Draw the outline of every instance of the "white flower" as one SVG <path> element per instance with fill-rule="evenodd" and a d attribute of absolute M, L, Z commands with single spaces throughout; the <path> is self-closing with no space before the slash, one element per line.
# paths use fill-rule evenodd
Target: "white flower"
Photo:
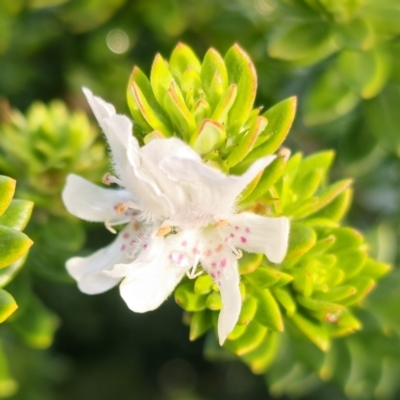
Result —
<path fill-rule="evenodd" d="M 275 158 L 271 155 L 258 160 L 241 176 L 229 176 L 204 164 L 200 156 L 179 139 L 156 139 L 141 148 L 132 134 L 132 125 L 128 118 L 115 114 L 114 107 L 84 90 L 89 102 L 105 134 L 112 153 L 114 169 L 118 177 L 108 176 L 106 182 L 118 184 L 125 189 L 116 190 L 100 188 L 74 175 L 69 176 L 63 195 L 64 202 L 71 213 L 88 221 L 103 221 L 108 226 L 129 222 L 111 245 L 86 258 L 72 258 L 67 263 L 67 269 L 78 282 L 80 289 L 87 293 L 99 293 L 115 285 L 123 278 L 120 288 L 121 295 L 131 310 L 138 312 L 145 312 L 157 308 L 168 296 L 186 273 L 191 277 L 195 277 L 198 264 L 213 277 L 221 292 L 222 306 L 218 324 L 219 339 L 222 344 L 237 322 L 241 307 L 238 266 L 241 250 L 257 253 L 264 253 L 271 262 L 280 263 L 286 254 L 289 230 L 288 218 L 269 218 L 248 212 L 236 213 L 235 204 L 243 189 Z"/>

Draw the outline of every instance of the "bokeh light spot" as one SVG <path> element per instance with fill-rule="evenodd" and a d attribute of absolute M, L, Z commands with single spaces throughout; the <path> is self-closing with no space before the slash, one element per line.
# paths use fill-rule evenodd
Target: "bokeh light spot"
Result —
<path fill-rule="evenodd" d="M 117 54 L 122 54 L 126 52 L 128 50 L 130 43 L 128 35 L 123 31 L 119 29 L 114 29 L 109 32 L 106 39 L 107 45 L 111 51 Z"/>

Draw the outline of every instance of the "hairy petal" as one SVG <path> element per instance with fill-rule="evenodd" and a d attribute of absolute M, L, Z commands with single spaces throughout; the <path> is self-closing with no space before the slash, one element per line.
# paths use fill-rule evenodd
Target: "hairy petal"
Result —
<path fill-rule="evenodd" d="M 143 251 L 133 263 L 124 266 L 116 265 L 115 270 L 126 276 L 120 286 L 120 292 L 122 297 L 132 311 L 143 313 L 158 308 L 174 289 L 191 265 L 191 259 L 189 255 L 185 253 L 182 257 L 175 257 L 176 252 L 181 251 L 176 248 L 178 242 L 177 238 L 173 238 L 172 242 L 168 243 L 168 238 L 164 239 L 160 238 L 153 238 L 148 251 Z"/>
<path fill-rule="evenodd" d="M 229 225 L 223 228 L 224 235 L 228 238 L 234 247 L 240 248 L 248 252 L 255 253 L 264 253 L 271 262 L 278 263 L 282 262 L 287 252 L 289 235 L 289 220 L 285 217 L 271 218 L 258 215 L 251 213 L 245 212 L 232 215 L 229 219 Z"/>
<path fill-rule="evenodd" d="M 84 220 L 94 222 L 103 222 L 107 221 L 111 225 L 116 225 L 128 222 L 136 218 L 137 211 L 131 209 L 118 213 L 117 208 L 118 204 L 128 202 L 134 200 L 130 192 L 126 190 L 107 189 L 96 185 L 74 174 L 70 174 L 67 178 L 66 185 L 62 193 L 62 199 L 68 211 L 73 215 Z"/>
<path fill-rule="evenodd" d="M 129 261 L 131 256 L 135 252 L 138 241 L 138 231 L 131 223 L 120 232 L 115 240 L 108 246 L 99 250 L 87 257 L 74 257 L 68 260 L 66 264 L 66 268 L 70 275 L 77 281 L 79 289 L 84 293 L 89 294 L 96 294 L 104 292 L 115 286 L 120 282 L 121 278 L 108 275 L 102 271 L 111 271 L 116 263 L 125 263 Z"/>
<path fill-rule="evenodd" d="M 203 267 L 211 276 L 219 288 L 221 294 L 222 306 L 218 322 L 218 333 L 220 345 L 224 343 L 228 334 L 232 331 L 238 320 L 242 303 L 239 286 L 239 279 L 238 264 L 236 256 L 231 249 L 220 235 L 218 228 L 211 228 L 203 230 L 201 263 Z"/>
<path fill-rule="evenodd" d="M 114 168 L 118 176 L 125 182 L 129 181 L 130 170 L 129 169 L 128 153 L 133 153 L 132 157 L 137 157 L 137 153 L 139 146 L 137 140 L 132 135 L 132 122 L 125 116 L 116 114 L 113 106 L 100 98 L 93 95 L 91 91 L 83 87 L 83 91 L 86 96 L 88 101 L 97 120 L 105 135 L 111 150 Z"/>
<path fill-rule="evenodd" d="M 226 175 L 219 171 L 199 161 L 192 159 L 173 156 L 165 157 L 160 163 L 160 168 L 165 171 L 169 178 L 180 183 L 190 195 L 191 202 L 181 205 L 186 208 L 186 214 L 195 215 L 213 216 L 222 218 L 228 215 L 232 212 L 236 199 L 249 183 L 274 160 L 275 156 L 268 156 L 256 161 L 243 175 L 239 176 Z"/>

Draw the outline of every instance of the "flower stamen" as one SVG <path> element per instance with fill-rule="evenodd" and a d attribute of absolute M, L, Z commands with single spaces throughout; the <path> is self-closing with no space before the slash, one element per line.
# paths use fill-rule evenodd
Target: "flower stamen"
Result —
<path fill-rule="evenodd" d="M 107 230 L 114 234 L 118 233 L 117 232 L 111 225 L 109 219 L 110 218 L 107 218 L 104 223 L 105 226 Z"/>
<path fill-rule="evenodd" d="M 226 226 L 227 224 L 228 226 L 228 221 L 226 220 L 220 220 L 216 222 L 215 221 L 214 227 L 217 228 L 221 228 Z"/>
<path fill-rule="evenodd" d="M 117 214 L 121 214 L 127 210 L 128 208 L 127 204 L 121 202 L 116 204 L 115 209 L 117 213 Z"/>
<path fill-rule="evenodd" d="M 172 230 L 171 226 L 165 225 L 161 225 L 157 232 L 156 231 L 156 236 L 159 237 L 163 237 L 167 235 L 172 232 Z"/>
<path fill-rule="evenodd" d="M 109 186 L 113 183 L 117 184 L 121 186 L 124 186 L 122 181 L 116 177 L 112 175 L 108 172 L 103 176 L 102 181 L 105 185 Z"/>

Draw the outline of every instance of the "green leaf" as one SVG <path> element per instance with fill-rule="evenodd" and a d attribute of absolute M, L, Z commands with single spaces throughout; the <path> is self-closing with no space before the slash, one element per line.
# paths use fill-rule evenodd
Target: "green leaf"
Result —
<path fill-rule="evenodd" d="M 319 348 L 324 352 L 328 350 L 330 346 L 330 340 L 325 326 L 319 324 L 297 313 L 290 316 L 290 318 L 300 331 L 309 339 Z"/>
<path fill-rule="evenodd" d="M 207 310 L 202 311 L 194 313 L 191 318 L 190 327 L 190 332 L 189 337 L 190 341 L 194 341 L 201 336 L 212 327 L 212 321 L 211 312 Z"/>
<path fill-rule="evenodd" d="M 211 48 L 207 52 L 204 58 L 201 69 L 201 78 L 202 86 L 212 109 L 215 107 L 228 87 L 228 75 L 225 64 L 223 59 L 217 51 Z"/>
<path fill-rule="evenodd" d="M 264 266 L 258 268 L 253 272 L 244 276 L 246 280 L 252 285 L 257 288 L 263 289 L 271 286 L 279 281 L 280 275 L 280 271 L 276 269 Z"/>
<path fill-rule="evenodd" d="M 0 269 L 0 287 L 3 287 L 7 285 L 15 276 L 21 268 L 23 265 L 27 257 L 27 253 L 26 253 L 19 259 L 8 266 Z"/>
<path fill-rule="evenodd" d="M 303 175 L 297 174 L 296 178 L 292 186 L 292 190 L 296 195 L 296 203 L 299 203 L 313 196 L 319 187 L 325 176 L 323 169 L 317 168 L 314 170 L 310 171 L 307 175 Z"/>
<path fill-rule="evenodd" d="M 271 57 L 289 61 L 299 61 L 303 63 L 314 63 L 325 58 L 332 53 L 336 51 L 337 47 L 333 39 L 329 25 L 323 22 L 314 21 L 305 23 L 283 23 L 279 25 L 279 28 L 274 31 L 270 37 L 268 48 L 268 53 Z"/>
<path fill-rule="evenodd" d="M 235 101 L 237 94 L 237 85 L 233 84 L 232 83 L 222 95 L 219 101 L 216 105 L 213 113 L 212 114 L 211 119 L 225 125 L 228 114 L 232 107 Z"/>
<path fill-rule="evenodd" d="M 264 339 L 267 333 L 267 328 L 259 324 L 255 321 L 252 321 L 246 328 L 243 334 L 239 336 L 236 340 L 229 340 L 229 338 L 225 341 L 224 346 L 226 348 L 230 351 L 240 356 L 241 356 L 250 352 L 259 346 Z"/>
<path fill-rule="evenodd" d="M 279 348 L 280 333 L 276 332 L 268 332 L 268 333 L 262 342 L 258 347 L 251 351 L 241 356 L 245 363 L 249 364 L 251 369 L 254 374 L 259 374 L 263 373 L 267 370 L 274 360 L 278 352 Z"/>
<path fill-rule="evenodd" d="M 201 294 L 201 295 L 210 293 L 212 290 L 213 280 L 210 275 L 206 274 L 207 275 L 202 275 L 197 278 L 194 285 L 194 290 L 196 294 Z"/>
<path fill-rule="evenodd" d="M 17 334 L 24 340 L 26 344 L 34 348 L 41 349 L 47 348 L 52 344 L 55 331 L 58 325 L 58 318 L 41 303 L 37 297 L 32 297 L 27 307 L 22 314 L 17 316 L 19 317 L 10 321 L 10 325 Z"/>
<path fill-rule="evenodd" d="M 290 215 L 297 219 L 302 219 L 312 215 L 323 208 L 336 198 L 340 194 L 345 190 L 352 184 L 352 180 L 348 179 L 336 182 L 328 187 L 323 189 L 312 198 L 306 200 L 302 203 L 291 208 L 286 211 L 287 215 Z"/>
<path fill-rule="evenodd" d="M 228 334 L 227 339 L 231 341 L 236 340 L 247 331 L 247 327 L 243 325 L 236 325 L 232 331 Z"/>
<path fill-rule="evenodd" d="M 206 299 L 206 303 L 205 304 L 208 309 L 216 311 L 217 310 L 221 310 L 222 306 L 222 301 L 220 292 L 214 292 L 210 294 L 209 294 Z"/>
<path fill-rule="evenodd" d="M 332 149 L 327 151 L 320 151 L 307 157 L 303 159 L 299 168 L 299 175 L 305 175 L 317 168 L 322 169 L 326 175 L 329 170 L 335 157 L 335 153 Z"/>
<path fill-rule="evenodd" d="M 234 135 L 240 132 L 241 127 L 243 126 L 247 119 L 249 114 L 252 109 L 256 94 L 257 82 L 257 75 L 253 63 L 247 54 L 236 44 L 228 50 L 224 59 L 228 74 L 228 80 L 229 84 L 237 84 L 237 95 L 234 103 L 229 112 L 228 121 L 230 129 L 230 133 Z"/>
<path fill-rule="evenodd" d="M 342 302 L 343 305 L 348 306 L 359 303 L 375 286 L 375 282 L 371 279 L 367 277 L 361 277 L 357 276 L 351 280 L 346 281 L 346 283 L 355 287 L 356 293 L 348 297 L 344 300 Z"/>
<path fill-rule="evenodd" d="M 330 302 L 309 297 L 302 296 L 297 294 L 296 298 L 299 304 L 304 307 L 310 310 L 315 311 L 326 313 L 333 313 L 338 312 L 343 310 L 343 306 L 341 305 Z"/>
<path fill-rule="evenodd" d="M 349 187 L 340 194 L 330 203 L 319 211 L 317 213 L 313 214 L 313 218 L 329 218 L 331 221 L 340 222 L 343 218 L 347 212 L 351 204 L 353 190 Z"/>
<path fill-rule="evenodd" d="M 6 291 L 2 289 L 0 289 L 0 323 L 4 322 L 9 316 L 15 312 L 18 307 L 18 306 L 14 298 Z"/>
<path fill-rule="evenodd" d="M 31 239 L 24 234 L 16 230 L 2 226 L 0 226 L 0 268 L 3 268 L 11 264 L 20 258 L 26 253 L 33 243 Z"/>
<path fill-rule="evenodd" d="M 25 228 L 31 216 L 32 211 L 33 207 L 33 202 L 22 200 L 16 200 L 14 199 L 4 213 L 0 218 L 0 225 L 21 231 Z"/>
<path fill-rule="evenodd" d="M 372 133 L 378 140 L 380 145 L 390 152 L 400 154 L 400 114 L 398 111 L 398 104 L 400 104 L 400 85 L 392 84 L 386 86 L 384 90 L 374 99 L 364 103 L 364 116 L 366 119 L 368 126 Z"/>
<path fill-rule="evenodd" d="M 332 67 L 324 70 L 321 75 L 314 80 L 313 85 L 308 92 L 303 103 L 304 109 L 304 124 L 312 126 L 331 122 L 348 113 L 359 103 L 359 96 L 353 92 L 343 80 L 339 73 L 336 69 Z"/>
<path fill-rule="evenodd" d="M 252 189 L 246 197 L 242 191 L 242 197 L 240 201 L 242 203 L 249 203 L 258 199 L 264 195 L 271 187 L 282 175 L 287 161 L 285 157 L 279 155 L 264 171 L 261 177 L 253 190 Z"/>
<path fill-rule="evenodd" d="M 164 106 L 164 100 L 166 95 L 172 84 L 176 84 L 173 76 L 169 68 L 167 61 L 164 60 L 160 54 L 157 54 L 153 62 L 150 75 L 150 81 L 153 92 L 158 103 L 162 106 Z"/>
<path fill-rule="evenodd" d="M 281 313 L 278 305 L 274 297 L 268 289 L 255 289 L 253 295 L 258 301 L 258 306 L 255 319 L 261 324 L 276 331 L 283 332 L 284 328 L 284 325 Z"/>
<path fill-rule="evenodd" d="M 128 83 L 127 92 L 127 99 L 128 105 L 135 122 L 139 125 L 144 132 L 151 132 L 153 128 L 149 125 L 147 121 L 142 114 L 141 109 L 144 106 L 139 107 L 138 99 L 138 95 L 134 95 L 135 92 L 132 86 L 132 83 L 135 82 L 140 89 L 144 97 L 148 99 L 148 100 L 154 109 L 156 102 L 159 108 L 159 106 L 154 96 L 149 80 L 141 70 L 135 66 L 133 70 Z"/>
<path fill-rule="evenodd" d="M 289 243 L 287 254 L 284 261 L 284 266 L 286 266 L 286 261 L 289 261 L 293 259 L 297 259 L 307 252 L 315 245 L 317 237 L 314 230 L 302 224 L 296 223 L 292 223 L 290 228 Z"/>
<path fill-rule="evenodd" d="M 265 129 L 268 124 L 268 120 L 264 117 L 260 116 L 256 118 L 255 122 L 249 131 L 245 132 L 243 136 L 240 139 L 239 143 L 236 144 L 231 151 L 226 161 L 229 168 L 233 167 L 245 158 L 255 145 L 256 140 L 259 136 Z"/>
<path fill-rule="evenodd" d="M 10 204 L 13 198 L 15 190 L 16 185 L 16 181 L 14 179 L 4 176 L 0 176 L 0 215 L 2 215 L 6 210 Z"/>
<path fill-rule="evenodd" d="M 292 125 L 295 116 L 297 100 L 296 97 L 291 97 L 275 105 L 264 113 L 263 117 L 267 118 L 268 124 L 266 128 L 257 139 L 253 149 L 242 163 L 238 164 L 234 170 L 237 174 L 247 169 L 249 165 L 257 159 L 274 153 L 284 141 Z"/>
<path fill-rule="evenodd" d="M 178 82 L 181 82 L 182 78 L 184 74 L 188 68 L 194 70 L 198 74 L 200 73 L 201 67 L 200 63 L 197 57 L 190 47 L 182 43 L 178 43 L 178 45 L 174 49 L 171 55 L 170 60 L 169 67 L 173 75 Z"/>
<path fill-rule="evenodd" d="M 150 126 L 150 130 L 158 130 L 167 136 L 172 136 L 172 128 L 164 115 L 164 113 L 160 107 L 154 109 L 148 101 L 139 87 L 136 82 L 132 82 L 129 88 L 129 96 L 131 103 L 129 104 L 134 104 L 135 107 L 131 106 L 131 111 L 134 117 L 138 119 L 139 111 L 141 116 L 138 120 L 140 124 L 142 116 L 148 125 L 143 126 L 143 130 Z"/>
<path fill-rule="evenodd" d="M 226 139 L 226 132 L 224 126 L 210 119 L 205 119 L 199 129 L 197 133 L 190 138 L 191 145 L 198 153 L 202 155 L 210 152 L 219 148 L 223 144 Z"/>
<path fill-rule="evenodd" d="M 297 105 L 297 97 L 291 97 L 276 104 L 262 114 L 269 122 L 266 128 L 257 139 L 256 142 L 255 147 L 259 146 L 267 142 L 267 144 L 263 147 L 265 154 L 273 154 L 283 142 L 288 134 L 295 118 Z"/>
<path fill-rule="evenodd" d="M 336 240 L 335 236 L 331 234 L 326 237 L 324 237 L 317 241 L 313 247 L 304 255 L 303 260 L 310 260 L 321 255 L 322 255 L 330 249 L 330 247 L 334 244 Z"/>
<path fill-rule="evenodd" d="M 2 342 L 0 342 L 0 398 L 7 398 L 13 396 L 16 392 L 18 388 L 18 384 L 13 378 L 10 373 L 8 363 L 7 356 L 4 351 L 4 347 Z"/>
<path fill-rule="evenodd" d="M 165 94 L 163 104 L 174 125 L 176 129 L 182 136 L 184 140 L 188 141 L 196 129 L 196 122 L 193 116 L 190 112 L 186 105 L 181 92 L 179 88 L 175 82 L 172 82 L 170 86 Z"/>
<path fill-rule="evenodd" d="M 369 258 L 365 263 L 362 269 L 361 274 L 372 279 L 378 279 L 390 272 L 392 268 L 389 264 L 383 263 Z"/>
<path fill-rule="evenodd" d="M 198 103 L 202 104 L 206 104 L 203 108 L 207 109 L 207 118 L 211 112 L 209 104 L 204 100 L 204 95 L 201 88 L 201 83 L 199 75 L 194 69 L 188 68 L 184 73 L 182 77 L 181 84 L 181 89 L 184 96 L 185 101 L 189 109 L 192 109 L 192 112 L 196 112 L 194 110 L 199 107 Z M 196 122 L 200 123 L 201 121 L 200 119 L 199 122 L 195 116 Z"/>
<path fill-rule="evenodd" d="M 330 325 L 330 334 L 334 337 L 340 337 L 347 336 L 357 331 L 362 329 L 362 325 L 360 321 L 349 312 L 345 309 L 337 318 L 334 324 Z"/>
<path fill-rule="evenodd" d="M 363 98 L 366 99 L 372 98 L 380 92 L 386 83 L 389 75 L 390 61 L 385 54 L 376 50 L 372 50 L 367 52 L 356 51 L 352 51 L 342 51 L 337 59 L 339 72 L 343 80 L 357 93 Z"/>
<path fill-rule="evenodd" d="M 257 310 L 257 300 L 252 296 L 248 295 L 244 298 L 238 321 L 238 325 L 248 325 L 253 319 Z"/>
<path fill-rule="evenodd" d="M 205 296 L 194 293 L 194 281 L 190 281 L 179 285 L 175 291 L 174 295 L 176 303 L 185 310 L 188 311 L 195 312 L 204 310 L 206 307 L 206 303 L 207 297 Z"/>
<path fill-rule="evenodd" d="M 333 254 L 343 249 L 350 248 L 358 248 L 363 242 L 363 236 L 359 232 L 352 228 L 344 227 L 339 228 L 328 231 L 335 236 L 336 240 L 330 249 L 330 252 Z"/>
<path fill-rule="evenodd" d="M 372 28 L 369 20 L 365 18 L 353 18 L 352 20 L 346 23 L 338 24 L 334 24 L 334 34 L 335 40 L 339 47 L 344 48 L 356 50 L 367 50 L 371 48 L 375 43 L 375 36 L 373 28 Z"/>
<path fill-rule="evenodd" d="M 313 297 L 317 300 L 325 301 L 330 302 L 339 302 L 347 297 L 356 293 L 356 289 L 352 286 L 348 285 L 344 285 L 344 286 L 333 287 L 328 290 L 330 291 L 324 292 L 315 292 Z"/>
<path fill-rule="evenodd" d="M 239 260 L 239 273 L 242 275 L 251 273 L 256 270 L 259 266 L 263 258 L 263 254 L 251 253 L 243 252 L 242 256 Z"/>
<path fill-rule="evenodd" d="M 363 267 L 367 259 L 367 256 L 365 252 L 358 249 L 351 248 L 349 249 L 345 249 L 334 253 L 337 258 L 337 267 L 341 269 L 344 272 L 346 279 L 350 278 L 354 276 L 357 276 Z"/>
<path fill-rule="evenodd" d="M 296 312 L 297 308 L 296 303 L 289 291 L 285 288 L 273 288 L 271 290 L 276 299 L 286 311 L 287 315 L 290 316 L 294 314 Z"/>

